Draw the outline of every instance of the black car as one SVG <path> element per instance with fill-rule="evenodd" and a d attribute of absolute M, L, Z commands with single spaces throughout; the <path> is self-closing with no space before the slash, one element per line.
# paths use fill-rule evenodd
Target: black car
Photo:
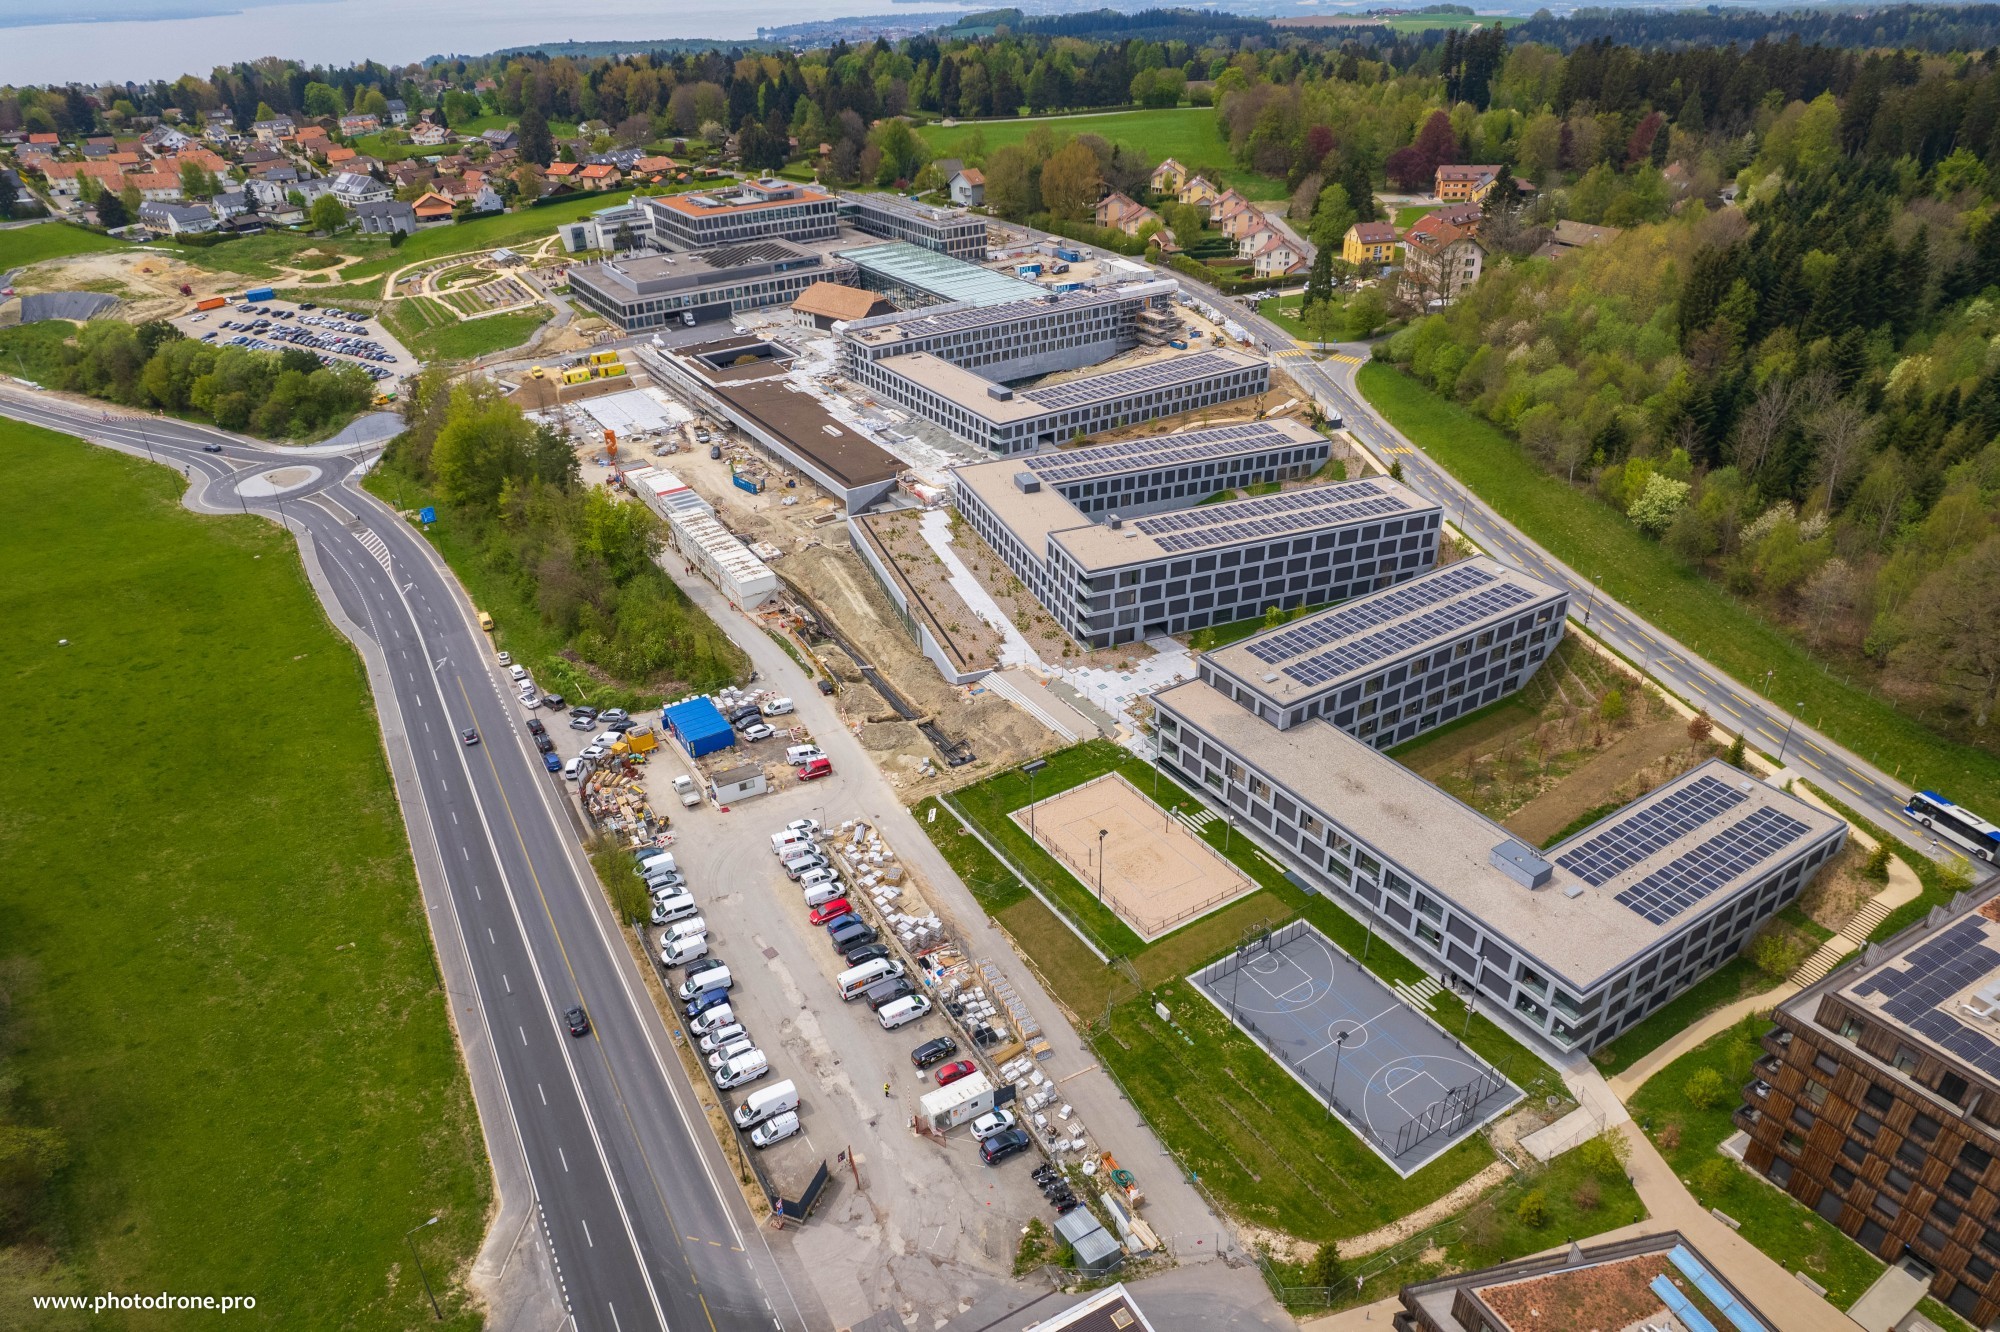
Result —
<path fill-rule="evenodd" d="M 864 923 L 859 917 L 849 915 L 835 922 L 830 934 L 831 941 L 836 951 L 844 952 L 858 945 L 876 942 L 879 936 L 876 931 Z"/>
<path fill-rule="evenodd" d="M 211 442 L 203 445 L 203 451 L 208 453 L 219 454 L 223 452 L 223 448 L 220 444 Z"/>
<path fill-rule="evenodd" d="M 638 724 L 628 718 L 607 721 L 601 714 L 595 723 L 604 730 L 622 733 L 628 732 L 635 728 Z"/>
<path fill-rule="evenodd" d="M 729 714 L 728 719 L 732 726 L 739 728 L 761 720 L 762 716 L 760 708 L 754 705 L 747 705 Z"/>
<path fill-rule="evenodd" d="M 530 718 L 526 720 L 526 728 L 532 735 L 541 736 L 546 734 L 545 724 L 537 718 Z"/>
<path fill-rule="evenodd" d="M 542 698 L 541 703 L 542 707 L 554 711 L 561 711 L 565 706 L 566 701 L 563 696 L 556 694 L 545 694 Z"/>
<path fill-rule="evenodd" d="M 818 691 L 823 695 L 831 696 L 834 692 L 834 687 L 831 681 L 822 677 L 817 682 Z"/>
<path fill-rule="evenodd" d="M 1014 1128 L 1005 1130 L 987 1139 L 980 1144 L 980 1152 L 983 1162 L 989 1166 L 995 1166 L 1030 1147 L 1030 1138 L 1023 1129 Z"/>
<path fill-rule="evenodd" d="M 472 728 L 465 728 L 461 733 L 461 739 L 465 745 L 472 746 L 480 743 L 480 738 L 476 730 Z"/>
<path fill-rule="evenodd" d="M 845 964 L 851 968 L 879 958 L 889 958 L 892 952 L 887 945 L 877 942 L 872 942 L 852 948 L 844 954 Z"/>
<path fill-rule="evenodd" d="M 912 1050 L 911 1055 L 913 1066 L 919 1070 L 926 1070 L 956 1054 L 959 1048 L 957 1042 L 949 1036 L 941 1036 L 925 1042 Z"/>
<path fill-rule="evenodd" d="M 538 752 L 545 754 L 552 753 L 555 748 L 553 740 L 544 733 L 535 735 L 534 740 Z"/>
<path fill-rule="evenodd" d="M 590 1030 L 589 1020 L 584 1008 L 580 1006 L 574 1006 L 565 1011 L 565 1021 L 571 1035 L 578 1037 L 588 1034 Z"/>

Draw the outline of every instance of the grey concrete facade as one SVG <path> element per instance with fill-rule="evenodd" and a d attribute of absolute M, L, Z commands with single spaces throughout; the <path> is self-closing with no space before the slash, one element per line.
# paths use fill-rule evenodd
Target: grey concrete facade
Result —
<path fill-rule="evenodd" d="M 726 194 L 727 184 L 718 184 L 716 190 L 640 198 L 655 244 L 667 249 L 692 250 L 767 238 L 812 242 L 838 238 L 838 204 L 835 198 L 813 186 L 773 179 L 745 181 Z"/>
<path fill-rule="evenodd" d="M 996 306 L 963 302 L 906 313 L 899 312 L 848 322 L 839 334 L 840 373 L 859 385 L 891 397 L 901 390 L 879 367 L 889 357 L 924 352 L 996 381 L 1012 381 L 1095 365 L 1147 342 L 1157 345 L 1180 322 L 1174 303 L 1179 288 L 1172 281 L 1156 280 L 1061 294 Z"/>
<path fill-rule="evenodd" d="M 985 219 L 954 208 L 939 208 L 890 194 L 852 194 L 841 197 L 840 209 L 844 219 L 863 233 L 890 241 L 902 241 L 949 256 L 975 262 L 985 258 L 987 244 Z"/>
<path fill-rule="evenodd" d="M 672 324 L 707 322 L 740 311 L 789 303 L 814 282 L 851 280 L 853 266 L 781 240 L 764 240 L 687 253 L 623 257 L 575 267 L 570 272 L 571 293 L 578 302 L 631 333 Z"/>

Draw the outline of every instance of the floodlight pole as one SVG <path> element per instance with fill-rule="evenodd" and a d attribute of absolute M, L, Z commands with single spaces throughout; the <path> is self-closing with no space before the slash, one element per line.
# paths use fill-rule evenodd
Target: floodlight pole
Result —
<path fill-rule="evenodd" d="M 1782 739 L 1778 759 L 1780 768 L 1784 766 L 1786 749 L 1795 719 L 1795 714 L 1788 714 L 1786 730 Z M 1802 701 L 1796 704 L 1797 710 L 1802 711 L 1804 705 Z"/>
<path fill-rule="evenodd" d="M 1103 889 L 1102 885 L 1104 862 L 1104 842 L 1108 835 L 1108 829 L 1100 829 L 1098 833 L 1097 866 L 1097 877 L 1098 899 L 1101 906 L 1103 898 Z"/>
<path fill-rule="evenodd" d="M 1476 992 L 1468 988 L 1466 995 L 1466 1018 L 1461 1037 L 1461 1046 L 1469 1037 L 1469 1029 L 1473 1014 L 1476 1000 Z"/>
<path fill-rule="evenodd" d="M 416 1262 L 427 1294 L 433 1306 L 436 1321 L 443 1322 L 441 1311 L 418 1252 L 411 1237 L 418 1231 L 438 1223 L 440 1217 L 434 1216 L 406 1232 L 406 1242 Z"/>
<path fill-rule="evenodd" d="M 1334 1115 L 1334 1104 L 1337 1100 L 1338 1074 L 1340 1070 L 1341 1057 L 1345 1041 L 1350 1033 L 1344 1030 L 1335 1035 L 1336 1063 L 1329 1091 L 1328 1106 L 1329 1119 Z"/>
<path fill-rule="evenodd" d="M 1030 784 L 1030 829 L 1031 841 L 1036 840 L 1035 827 L 1035 811 L 1034 782 L 1035 774 L 1047 766 L 1046 760 L 1036 759 L 1022 766 L 1022 770 L 1028 777 Z"/>

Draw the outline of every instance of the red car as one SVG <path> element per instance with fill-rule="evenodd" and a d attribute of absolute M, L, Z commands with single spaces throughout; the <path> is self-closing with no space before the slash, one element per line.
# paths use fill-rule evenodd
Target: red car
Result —
<path fill-rule="evenodd" d="M 812 760 L 799 770 L 798 780 L 807 781 L 831 775 L 833 769 L 829 758 L 821 757 Z"/>
<path fill-rule="evenodd" d="M 823 925 L 844 915 L 851 914 L 853 909 L 849 901 L 844 896 L 824 903 L 812 909 L 809 920 L 815 925 Z"/>
<path fill-rule="evenodd" d="M 940 1086 L 946 1085 L 976 1072 L 976 1064 L 970 1060 L 958 1060 L 941 1066 L 936 1070 L 935 1081 Z"/>

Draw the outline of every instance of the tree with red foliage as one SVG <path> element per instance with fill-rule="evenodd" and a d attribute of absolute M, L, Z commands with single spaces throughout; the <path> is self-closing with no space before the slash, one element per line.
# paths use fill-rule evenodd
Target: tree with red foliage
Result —
<path fill-rule="evenodd" d="M 1330 127 L 1322 124 L 1315 124 L 1308 129 L 1304 142 L 1304 169 L 1309 172 L 1317 169 L 1335 145 L 1335 137 Z"/>
<path fill-rule="evenodd" d="M 1403 189 L 1411 191 L 1429 190 L 1433 185 L 1437 166 L 1458 162 L 1458 143 L 1446 112 L 1439 110 L 1432 113 L 1420 130 L 1413 144 L 1390 155 L 1384 166 L 1389 179 Z"/>
<path fill-rule="evenodd" d="M 1626 166 L 1635 166 L 1646 162 L 1652 157 L 1656 139 L 1665 127 L 1665 115 L 1658 111 L 1654 111 L 1642 119 L 1634 129 L 1628 143 L 1626 158 Z"/>

